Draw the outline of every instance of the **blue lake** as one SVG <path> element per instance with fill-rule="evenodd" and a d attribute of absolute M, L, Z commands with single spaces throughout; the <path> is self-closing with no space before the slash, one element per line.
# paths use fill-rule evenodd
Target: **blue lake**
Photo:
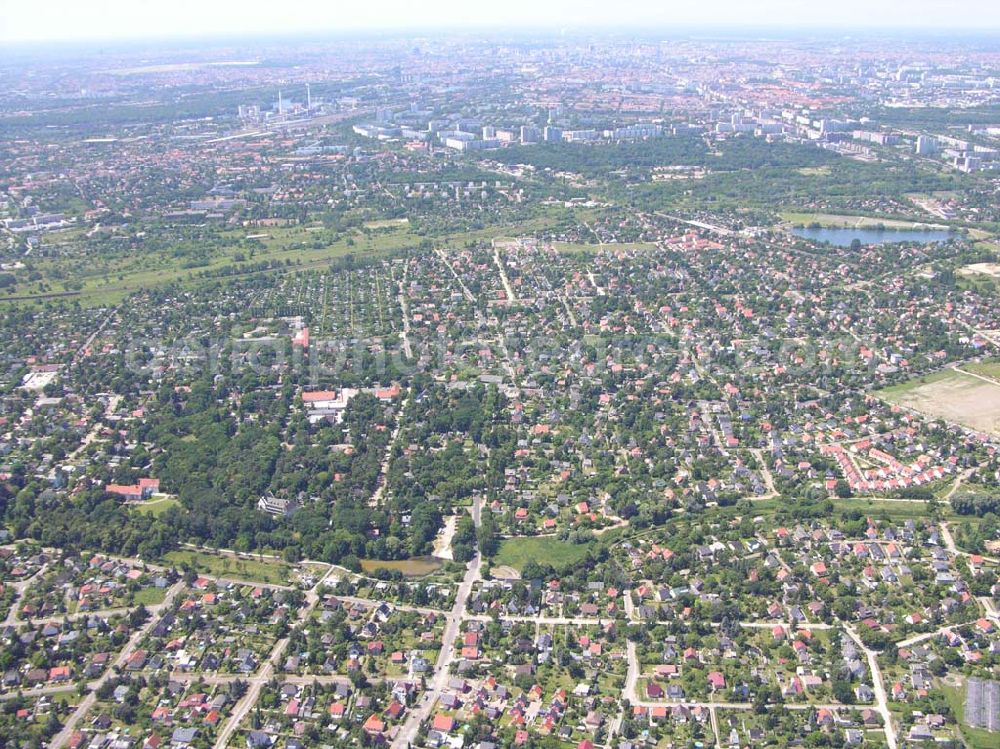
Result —
<path fill-rule="evenodd" d="M 854 239 L 858 239 L 863 245 L 872 244 L 883 244 L 903 242 L 916 242 L 927 243 L 944 241 L 954 236 L 953 232 L 940 229 L 927 229 L 911 230 L 889 229 L 880 230 L 867 228 L 793 228 L 792 233 L 800 237 L 818 242 L 828 242 L 836 246 L 848 247 Z"/>

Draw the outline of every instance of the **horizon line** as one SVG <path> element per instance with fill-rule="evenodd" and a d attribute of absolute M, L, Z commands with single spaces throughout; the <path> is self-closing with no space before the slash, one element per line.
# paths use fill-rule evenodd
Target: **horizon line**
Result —
<path fill-rule="evenodd" d="M 0 43 L 24 47 L 68 47 L 101 44 L 121 44 L 255 40 L 259 41 L 284 39 L 330 37 L 339 39 L 384 34 L 396 37 L 471 34 L 536 34 L 558 37 L 585 35 L 612 36 L 625 34 L 641 37 L 712 32 L 735 36 L 743 34 L 758 36 L 765 33 L 802 35 L 807 34 L 824 35 L 893 36 L 921 35 L 938 37 L 950 35 L 963 36 L 988 36 L 1000 32 L 1000 26 L 938 25 L 812 25 L 769 22 L 758 24 L 680 23 L 652 26 L 635 23 L 610 24 L 584 23 L 572 25 L 447 25 L 358 26 L 346 28 L 267 30 L 212 31 L 189 33 L 142 33 L 108 36 L 57 37 L 41 38 L 0 38 Z"/>

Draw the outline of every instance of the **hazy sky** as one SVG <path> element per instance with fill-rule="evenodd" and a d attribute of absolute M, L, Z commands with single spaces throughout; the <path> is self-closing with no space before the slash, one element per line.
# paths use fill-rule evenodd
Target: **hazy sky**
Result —
<path fill-rule="evenodd" d="M 927 28 L 1000 29 L 1000 1 L 996 0 L 715 0 L 696 2 L 692 0 L 401 0 L 159 0 L 0 0 L 0 41 L 123 39 L 157 36 L 184 36 L 391 28 L 514 26 L 551 28 L 616 26 L 725 25 L 880 28 Z"/>

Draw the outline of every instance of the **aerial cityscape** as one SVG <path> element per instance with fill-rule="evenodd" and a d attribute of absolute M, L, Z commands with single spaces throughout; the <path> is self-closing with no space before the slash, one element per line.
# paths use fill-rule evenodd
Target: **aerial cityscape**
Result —
<path fill-rule="evenodd" d="M 1000 748 L 1000 17 L 970 2 L 956 27 L 921 1 L 915 26 L 888 27 L 901 3 L 872 3 L 874 23 L 748 26 L 737 8 L 717 26 L 599 25 L 590 4 L 558 26 L 440 24 L 431 2 L 425 21 L 294 32 L 282 24 L 229 34 L 185 16 L 191 34 L 131 33 L 115 15 L 101 36 L 71 9 L 46 28 L 48 0 L 0 18 L 0 749 L 283 749 L 369 747 L 400 749 L 902 749 Z"/>

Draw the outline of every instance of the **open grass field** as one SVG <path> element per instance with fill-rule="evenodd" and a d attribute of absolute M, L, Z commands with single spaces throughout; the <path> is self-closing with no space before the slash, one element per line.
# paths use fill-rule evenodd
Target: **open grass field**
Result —
<path fill-rule="evenodd" d="M 873 515 L 879 515 L 884 514 L 895 520 L 915 519 L 929 517 L 928 501 L 918 499 L 910 500 L 892 500 L 860 498 L 848 498 L 846 499 L 835 499 L 834 504 L 837 509 L 846 511 L 857 510 Z M 945 503 L 938 506 L 941 516 L 945 519 L 957 517 L 952 510 L 950 504 Z"/>
<path fill-rule="evenodd" d="M 400 218 L 396 219 L 388 219 L 365 222 L 364 227 L 371 230 L 383 229 L 404 226 L 408 225 L 410 219 L 406 218 Z"/>
<path fill-rule="evenodd" d="M 939 418 L 987 433 L 1000 434 L 1000 385 L 965 372 L 948 369 L 930 376 L 887 388 L 876 394 L 887 401 L 912 409 L 932 418 Z"/>
<path fill-rule="evenodd" d="M 993 235 L 993 233 L 984 229 L 968 227 L 968 235 L 970 239 L 977 240 L 977 244 L 985 245 L 995 250 L 1000 249 L 1000 245 L 995 241 L 981 241 L 984 240 L 989 240 Z"/>
<path fill-rule="evenodd" d="M 961 368 L 962 370 L 995 380 L 1000 384 L 1000 361 L 993 360 L 973 363 L 963 364 Z"/>
<path fill-rule="evenodd" d="M 320 226 L 289 226 L 252 229 L 220 230 L 215 245 L 210 241 L 198 245 L 197 266 L 188 265 L 193 256 L 170 247 L 154 251 L 122 253 L 112 256 L 80 254 L 80 237 L 64 236 L 53 257 L 35 259 L 31 265 L 40 278 L 30 282 L 19 276 L 17 284 L 0 291 L 0 304 L 39 304 L 48 299 L 59 299 L 87 306 L 111 306 L 138 291 L 177 283 L 185 288 L 264 273 L 290 273 L 322 268 L 332 261 L 348 255 L 363 258 L 391 256 L 417 246 L 429 237 L 415 231 L 410 221 L 377 221 L 346 236 L 338 236 Z M 450 247 L 480 241 L 487 242 L 497 237 L 530 235 L 564 218 L 569 211 L 562 208 L 548 208 L 535 217 L 503 226 L 496 225 L 470 231 L 445 233 L 433 238 L 435 246 Z M 269 262 L 279 267 L 257 271 L 252 267 Z M 244 244 L 249 236 L 253 236 L 252 245 Z"/>
<path fill-rule="evenodd" d="M 973 290 L 977 293 L 988 295 L 995 295 L 1000 294 L 1000 264 L 984 262 L 965 266 L 956 270 L 956 279 L 958 287 L 963 290 Z M 988 243 L 978 242 L 975 247 L 993 252 L 1000 252 L 1000 243 L 994 243 L 992 247 Z"/>
<path fill-rule="evenodd" d="M 926 500 L 915 499 L 897 500 L 889 500 L 881 498 L 853 497 L 844 499 L 832 499 L 835 509 L 839 511 L 859 511 L 872 515 L 885 515 L 894 520 L 916 519 L 930 516 Z M 767 516 L 786 506 L 786 501 L 780 497 L 752 502 L 752 514 Z M 943 519 L 951 519 L 956 517 L 949 504 L 943 502 L 938 508 Z"/>
<path fill-rule="evenodd" d="M 781 212 L 780 216 L 784 222 L 799 225 L 819 224 L 822 228 L 873 228 L 880 225 L 887 228 L 900 229 L 911 229 L 926 228 L 928 224 L 936 223 L 932 221 L 924 222 L 917 222 L 887 219 L 872 217 L 799 212 Z"/>
<path fill-rule="evenodd" d="M 927 385 L 931 385 L 943 380 L 951 379 L 954 375 L 954 370 L 948 369 L 944 369 L 937 372 L 918 378 L 884 388 L 877 392 L 880 396 L 895 402 L 895 399 L 902 397 L 915 390 Z"/>
<path fill-rule="evenodd" d="M 511 538 L 503 541 L 493 561 L 495 566 L 508 566 L 520 571 L 530 561 L 559 567 L 580 562 L 585 558 L 588 548 L 587 544 L 572 544 L 549 537 L 527 537 L 525 538 Z"/>
<path fill-rule="evenodd" d="M 397 570 L 407 577 L 422 577 L 436 572 L 443 565 L 442 561 L 433 557 L 426 556 L 405 560 L 378 560 L 370 559 L 361 561 L 362 570 L 366 573 L 371 573 L 378 569 Z"/>
<path fill-rule="evenodd" d="M 807 167 L 801 167 L 796 170 L 799 174 L 806 176 L 825 176 L 830 174 L 832 170 L 827 164 L 823 166 Z"/>
<path fill-rule="evenodd" d="M 111 261 L 105 265 L 94 263 L 71 263 L 57 258 L 35 263 L 47 287 L 19 285 L 6 295 L 0 297 L 0 303 L 11 297 L 29 297 L 43 299 L 52 296 L 62 296 L 88 306 L 115 304 L 130 294 L 140 290 L 175 283 L 195 285 L 223 273 L 229 278 L 260 273 L 249 265 L 267 262 L 293 263 L 287 269 L 297 271 L 320 267 L 338 258 L 351 254 L 361 257 L 381 256 L 415 245 L 420 239 L 404 228 L 367 237 L 362 233 L 313 246 L 316 238 L 300 227 L 268 229 L 267 237 L 258 240 L 263 246 L 251 255 L 224 248 L 209 253 L 206 262 L 195 268 L 185 267 L 183 262 L 168 252 L 140 253 Z M 59 274 L 71 271 L 74 279 L 81 285 L 78 289 L 66 289 L 54 280 Z M 232 238 L 242 239 L 245 233 L 241 232 Z M 240 266 L 246 266 L 246 271 L 240 272 Z"/>
<path fill-rule="evenodd" d="M 179 567 L 190 565 L 199 572 L 205 574 L 280 585 L 288 585 L 292 579 L 292 570 L 289 565 L 275 560 L 242 558 L 236 558 L 231 556 L 190 550 L 174 550 L 164 555 L 164 562 Z"/>

